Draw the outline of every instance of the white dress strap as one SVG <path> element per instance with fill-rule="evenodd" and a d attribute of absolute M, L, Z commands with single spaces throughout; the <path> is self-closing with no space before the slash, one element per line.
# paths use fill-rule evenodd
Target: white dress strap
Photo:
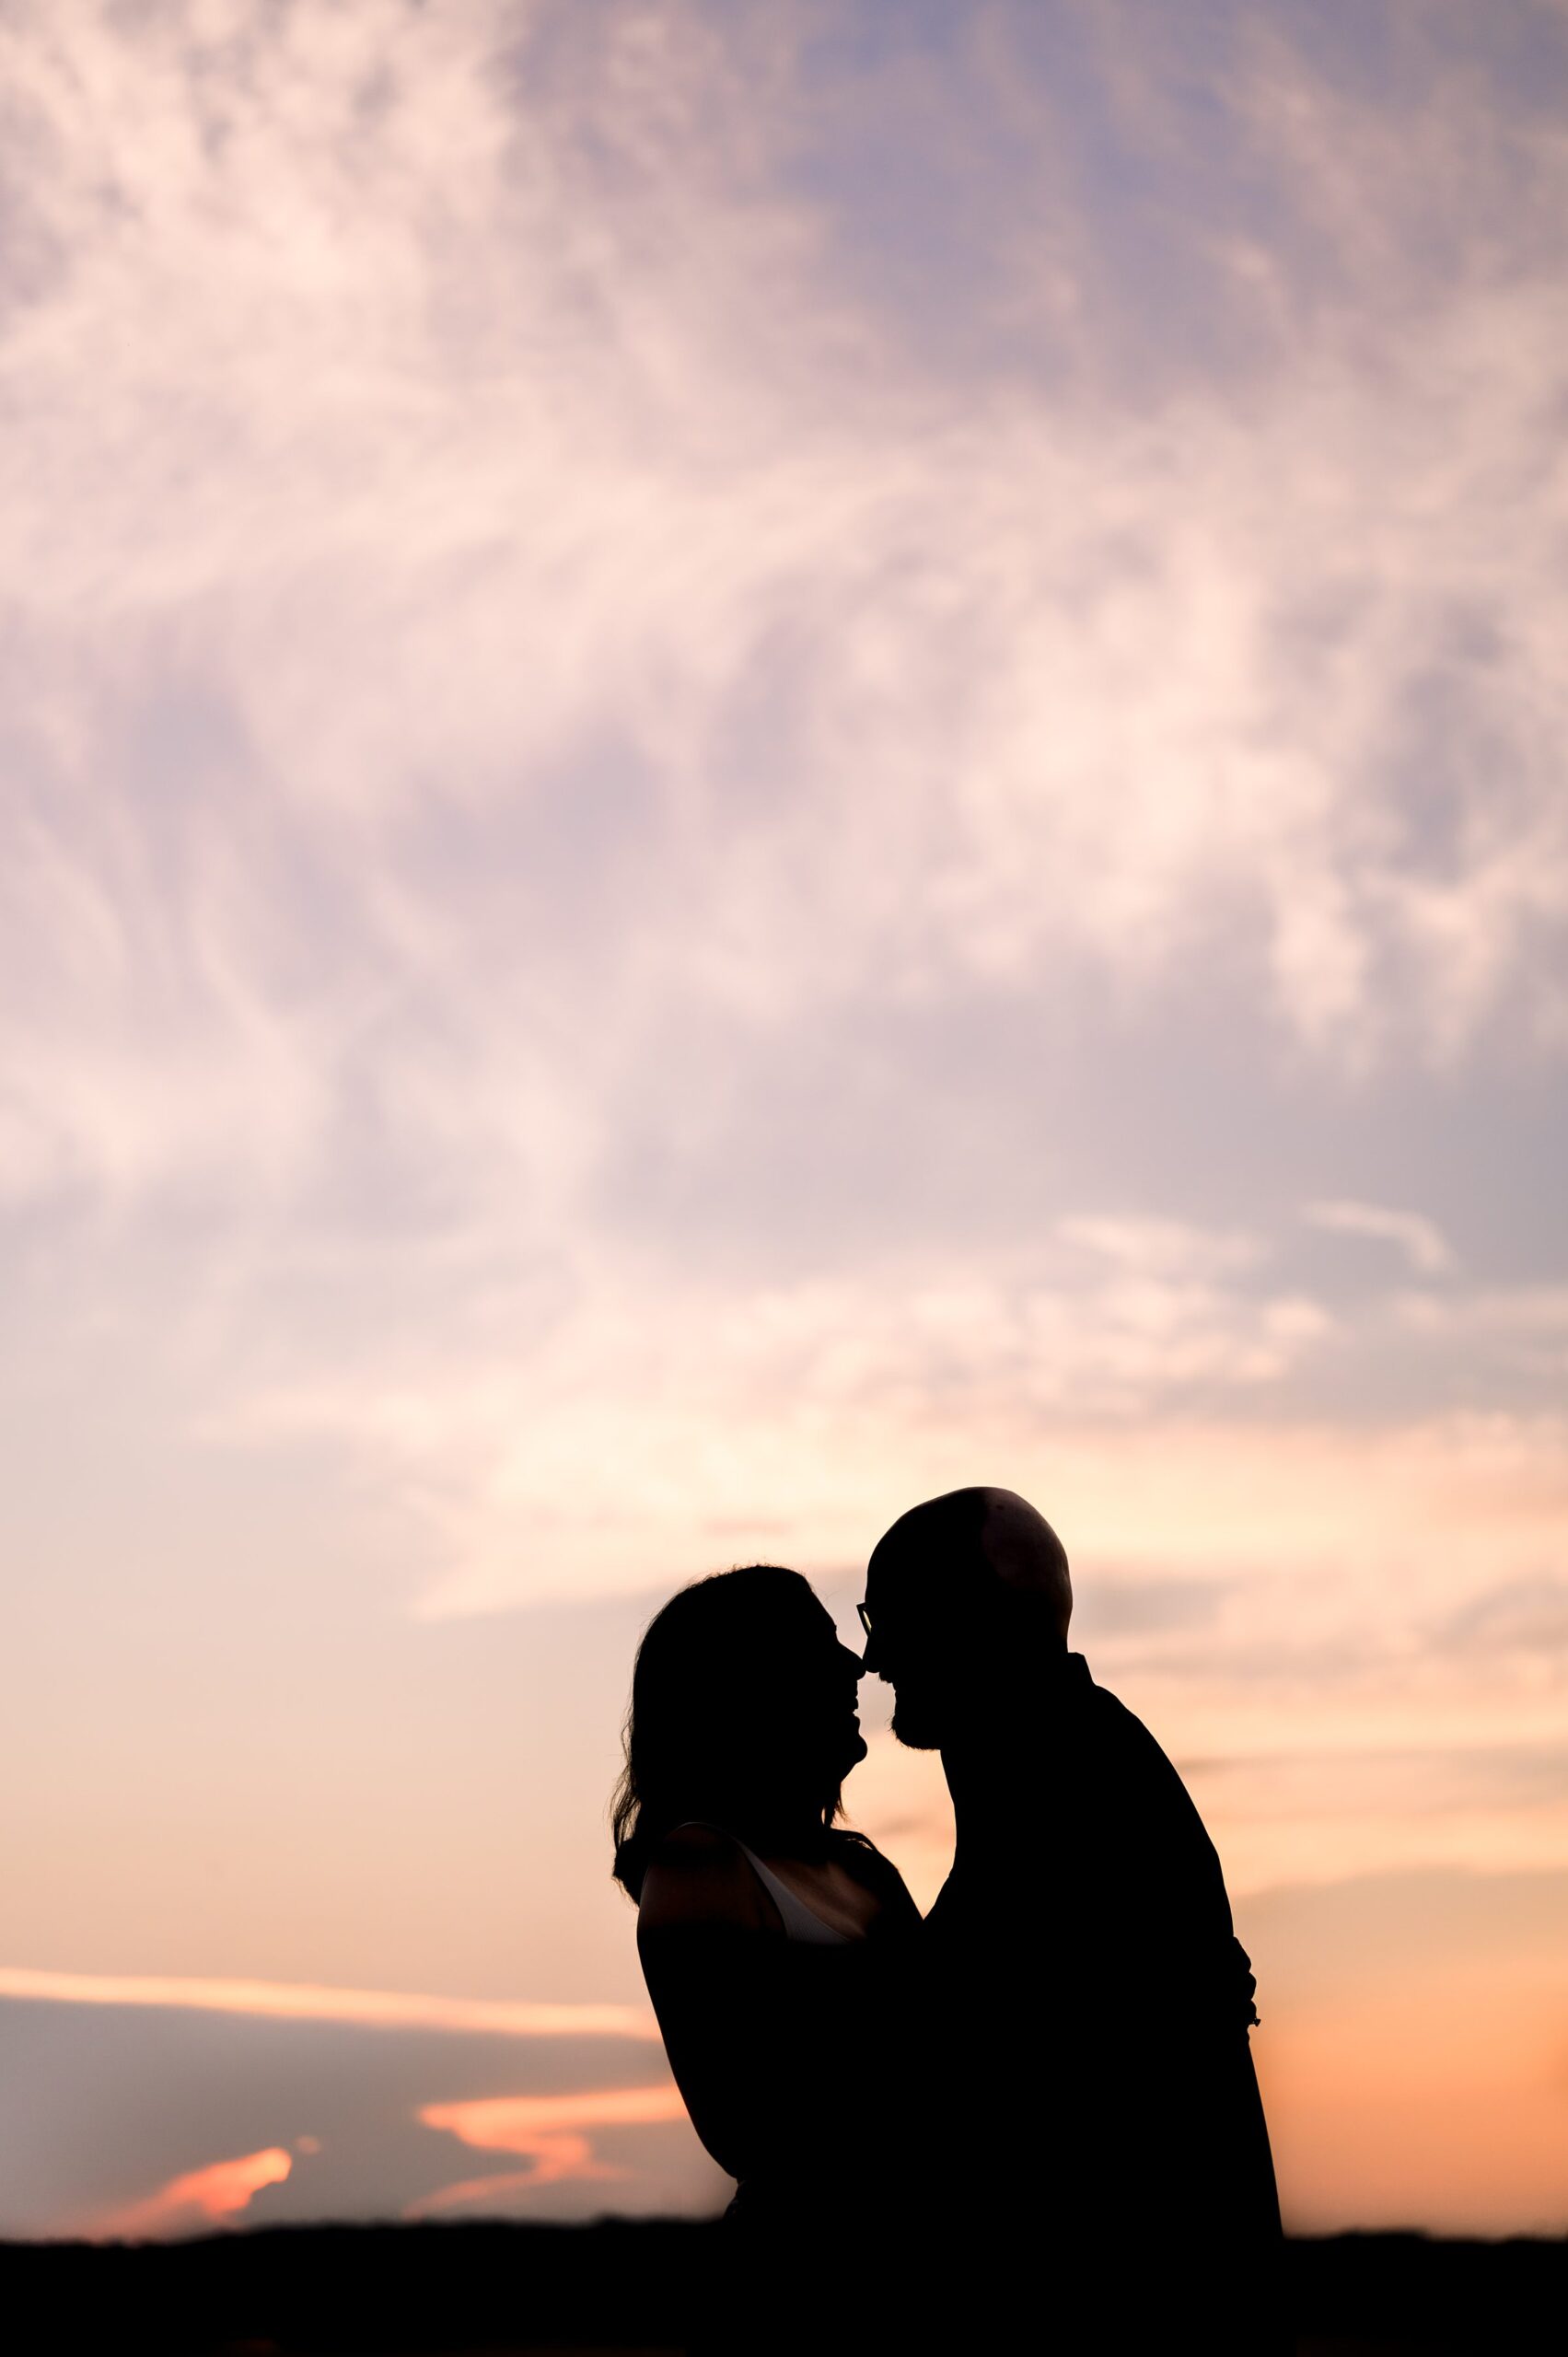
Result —
<path fill-rule="evenodd" d="M 797 1943 L 819 1945 L 851 1945 L 853 1936 L 827 1923 L 746 1845 L 734 1837 L 778 1909 L 787 1938 Z"/>
<path fill-rule="evenodd" d="M 682 1831 L 687 1824 L 724 1835 L 743 1852 L 761 1885 L 777 1908 L 788 1940 L 811 1945 L 854 1945 L 853 1936 L 831 1925 L 814 1912 L 749 1847 L 723 1827 L 702 1820 L 688 1820 L 671 1830 Z"/>

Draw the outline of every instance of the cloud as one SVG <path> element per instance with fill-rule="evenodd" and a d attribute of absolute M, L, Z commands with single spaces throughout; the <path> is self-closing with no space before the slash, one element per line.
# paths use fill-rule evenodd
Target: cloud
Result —
<path fill-rule="evenodd" d="M 1255 1237 L 1243 1234 L 1217 1232 L 1167 1219 L 1114 1217 L 1102 1214 L 1077 1214 L 1059 1220 L 1056 1230 L 1063 1239 L 1135 1274 L 1156 1278 L 1208 1278 L 1229 1275 L 1249 1268 L 1263 1257 L 1263 1248 Z"/>
<path fill-rule="evenodd" d="M 1236 72 L 1187 61 L 1259 157 L 1289 157 L 1290 272 L 1355 265 L 1366 308 L 1362 342 L 1282 324 L 1234 387 L 1146 371 L 1109 388 L 1120 316 L 1143 296 L 1125 255 L 1098 255 L 1108 296 L 1068 331 L 1102 379 L 947 383 L 847 284 L 835 234 L 853 226 L 793 169 L 818 102 L 803 21 L 699 12 L 423 11 L 381 0 L 342 21 L 238 7 L 223 20 L 12 12 L 6 33 L 25 284 L 5 345 L 14 641 L 4 1183 L 25 1201 L 78 1189 L 119 1203 L 206 1181 L 243 1202 L 296 1202 L 368 1117 L 395 1160 L 438 1167 L 482 1217 L 504 1201 L 546 1231 L 602 1154 L 604 1119 L 691 1023 L 755 1039 L 857 1003 L 929 1007 L 961 981 L 1039 993 L 1097 974 L 1142 1002 L 1197 961 L 1246 975 L 1285 1034 L 1351 1071 L 1405 1052 L 1462 1060 L 1502 1009 L 1549 1018 L 1545 940 L 1568 903 L 1550 656 L 1562 620 L 1551 469 L 1562 288 L 1527 227 L 1439 284 L 1365 224 L 1445 202 L 1473 110 L 1454 76 L 1414 149 L 1275 34 L 1248 36 Z M 1014 269 L 1080 230 L 1081 192 L 982 190 Z M 1523 118 L 1492 136 L 1542 189 L 1562 180 L 1556 146 Z M 1016 17 L 989 35 L 1018 48 L 1017 94 L 1074 141 Z M 1219 272 L 1242 314 L 1258 316 L 1259 273 Z M 1138 46 L 1124 25 L 1101 54 L 1127 86 Z"/>
<path fill-rule="evenodd" d="M 491 1610 L 554 1594 L 649 1589 L 715 1557 L 712 1520 L 726 1524 L 723 1560 L 792 1549 L 809 1568 L 856 1561 L 909 1499 L 986 1475 L 1060 1503 L 1071 1539 L 1087 1531 L 1112 1561 L 1158 1550 L 1174 1571 L 1192 1554 L 1232 1562 L 1240 1526 L 1258 1561 L 1298 1560 L 1314 1548 L 1360 1554 L 1387 1469 L 1430 1467 L 1437 1495 L 1474 1480 L 1493 1495 L 1487 1462 L 1494 1447 L 1551 1491 L 1554 1422 L 1543 1402 L 1495 1410 L 1472 1359 L 1475 1407 L 1445 1414 L 1433 1399 L 1430 1359 L 1409 1378 L 1405 1416 L 1348 1422 L 1334 1398 L 1342 1369 L 1393 1364 L 1409 1334 L 1404 1310 L 1333 1317 L 1309 1295 L 1089 1267 L 1074 1275 L 1046 1260 L 1022 1268 L 879 1266 L 873 1274 L 748 1291 L 651 1284 L 639 1271 L 579 1295 L 573 1317 L 507 1364 L 466 1356 L 296 1385 L 210 1422 L 215 1436 L 256 1447 L 306 1435 L 329 1438 L 396 1486 L 428 1572 L 426 1610 Z M 1412 1532 L 1432 1516 L 1397 1480 Z M 1446 1432 L 1456 1453 L 1446 1469 L 1435 1461 Z"/>
<path fill-rule="evenodd" d="M 1528 1283 L 1504 1288 L 1481 1288 L 1464 1293 L 1409 1292 L 1397 1296 L 1392 1306 L 1395 1317 L 1411 1335 L 1429 1344 L 1443 1342 L 1474 1356 L 1485 1352 L 1494 1367 L 1530 1370 L 1551 1378 L 1559 1376 L 1568 1361 L 1568 1286 L 1555 1283 Z"/>
<path fill-rule="evenodd" d="M 1568 1578 L 1557 1573 L 1543 1573 L 1533 1576 L 1498 1584 L 1484 1590 L 1449 1618 L 1439 1641 L 1458 1653 L 1507 1653 L 1541 1658 L 1568 1654 Z"/>
<path fill-rule="evenodd" d="M 1078 1222 L 1021 1266 L 978 1257 L 952 1267 L 885 1260 L 870 1273 L 746 1289 L 671 1285 L 630 1264 L 581 1283 L 570 1313 L 501 1362 L 470 1345 L 435 1356 L 428 1336 L 407 1363 L 305 1376 L 203 1422 L 215 1442 L 266 1448 L 306 1436 L 329 1437 L 397 1484 L 436 1572 L 429 1608 L 469 1611 L 591 1587 L 643 1589 L 714 1553 L 713 1526 L 724 1525 L 730 1557 L 792 1535 L 816 1562 L 857 1559 L 907 1490 L 940 1487 L 935 1466 L 1063 1456 L 1097 1424 L 1126 1434 L 1147 1416 L 1222 1421 L 1235 1401 L 1284 1384 L 1336 1330 L 1322 1306 L 1297 1294 L 1249 1291 L 1204 1272 L 1229 1264 L 1236 1247 L 1186 1230 L 1138 1235 L 1139 1260 L 1104 1248 L 1096 1222 Z"/>
<path fill-rule="evenodd" d="M 1199 1631 L 1214 1626 L 1233 1582 L 1224 1578 L 1184 1578 L 1168 1574 L 1140 1579 L 1109 1576 L 1098 1574 L 1081 1601 L 1075 1604 L 1076 1635 L 1087 1626 L 1098 1639 L 1140 1641 L 1170 1630 Z"/>
<path fill-rule="evenodd" d="M 935 1064 L 945 1010 L 1065 1009 L 1110 1102 L 1145 1092 L 1166 1009 L 1199 982 L 1341 1082 L 1382 1063 L 1465 1062 L 1491 1020 L 1551 995 L 1543 932 L 1568 901 L 1551 679 L 1559 591 L 1550 470 L 1558 268 L 1530 230 L 1434 279 L 1406 250 L 1424 190 L 1444 202 L 1474 108 L 1452 75 L 1414 151 L 1283 30 L 1186 63 L 1281 198 L 1279 252 L 1199 205 L 1193 267 L 1247 331 L 1246 363 L 1126 366 L 1145 282 L 1069 173 L 974 191 L 1001 274 L 928 291 L 944 319 L 1073 250 L 1061 367 L 986 366 L 979 316 L 960 383 L 851 270 L 854 206 L 801 168 L 831 132 L 794 15 L 407 9 L 382 0 L 342 21 L 251 9 L 127 27 L 110 8 L 8 19 L 27 282 L 6 342 L 15 660 L 0 1033 L 0 1178 L 22 1236 L 72 1229 L 82 1247 L 48 1293 L 52 1336 L 157 1328 L 207 1440 L 310 1435 L 402 1496 L 411 1550 L 447 1608 L 657 1575 L 704 1545 L 669 1489 L 679 1463 L 706 1517 L 766 1521 L 823 1417 L 847 1409 L 901 1480 L 958 1393 L 975 1442 L 1015 1448 L 1024 1418 L 1132 1418 L 1225 1398 L 1243 1421 L 1343 1343 L 1339 1310 L 1287 1283 L 1259 1300 L 1260 1225 L 1067 1192 L 1051 1125 L 1013 1126 L 1054 1046 L 964 1099 Z M 1050 160 L 1079 138 L 1019 16 L 1001 12 L 956 68 L 1009 87 Z M 1123 17 L 1095 37 L 1120 136 L 1189 155 Z M 1038 1219 L 981 1249 L 973 1168 L 1015 1160 L 1040 1190 Z M 130 1273 L 189 1214 L 209 1242 L 150 1300 Z M 1563 167 L 1537 125 L 1509 118 L 1494 137 L 1543 190 Z M 933 1194 L 900 1257 L 879 1231 L 930 1172 Z M 1353 273 L 1360 338 L 1331 332 L 1339 273 Z M 1411 1225 L 1385 1233 L 1424 1272 L 1443 1242 Z M 560 1537 L 565 1491 L 594 1507 Z"/>
<path fill-rule="evenodd" d="M 475 2149 L 519 2154 L 531 2152 L 536 2138 L 583 2127 L 648 2124 L 684 2116 L 679 2090 L 671 2085 L 603 2089 L 542 2097 L 506 2096 L 423 2107 L 420 2116 L 424 2124 L 446 2131 Z"/>
<path fill-rule="evenodd" d="M 173 2005 L 102 2004 L 11 1995 L 0 2001 L 0 2030 L 8 2089 L 7 2132 L 0 2147 L 0 2232 L 20 2237 L 192 2229 L 202 2222 L 199 2203 L 248 2200 L 250 2223 L 393 2218 L 451 2184 L 454 2129 L 589 2140 L 591 2165 L 616 2172 L 616 2207 L 631 2214 L 711 2212 L 723 2184 L 681 2112 L 656 2034 L 634 2039 L 611 2032 L 521 2034 L 515 2026 L 464 2027 L 452 2019 L 403 2023 Z M 513 2204 L 525 2214 L 560 2219 L 590 2215 L 597 2191 L 557 2141 L 542 2154 L 540 2179 Z M 283 2155 L 293 2165 L 211 2176 L 212 2154 Z M 450 2113 L 450 2125 L 428 2126 L 421 2115 L 430 2105 Z"/>
<path fill-rule="evenodd" d="M 1568 1866 L 1568 1759 L 1539 1712 L 1531 1724 L 1535 1739 L 1508 1743 L 1503 1713 L 1471 1728 L 1407 1708 L 1369 1723 L 1354 1716 L 1338 1742 L 1287 1710 L 1280 1729 L 1304 1747 L 1295 1752 L 1246 1752 L 1183 1764 L 1183 1772 L 1219 1850 L 1233 1898 L 1248 1899 L 1283 1884 L 1330 1884 L 1350 1874 L 1466 1869 L 1482 1874 L 1561 1871 Z"/>
<path fill-rule="evenodd" d="M 529 2148 L 535 2157 L 530 2168 L 456 2181 L 417 2199 L 403 2213 L 411 2221 L 445 2214 L 457 2208 L 470 2208 L 474 2203 L 502 2201 L 552 2184 L 617 2181 L 620 2170 L 594 2161 L 591 2144 L 586 2137 L 560 2132 L 540 2138 Z"/>
<path fill-rule="evenodd" d="M 635 2007 L 611 2004 L 548 2004 L 310 1986 L 251 1980 L 123 1975 L 96 1975 L 0 1966 L 0 1997 L 94 2006 L 179 2008 L 285 2020 L 339 2023 L 389 2028 L 425 2028 L 520 2038 L 601 2038 L 656 2040 L 658 2033 L 651 2015 Z"/>
<path fill-rule="evenodd" d="M 101 2218 L 93 2230 L 94 2239 L 135 2239 L 192 2231 L 204 2225 L 222 2225 L 249 2207 L 258 2191 L 286 2180 L 294 2165 L 289 2152 L 273 2147 L 206 2165 L 176 2177 L 153 2195 Z"/>
<path fill-rule="evenodd" d="M 1434 1222 L 1420 1214 L 1348 1200 L 1333 1200 L 1308 1204 L 1303 1215 L 1310 1225 L 1331 1233 L 1386 1241 L 1402 1252 L 1412 1269 L 1423 1275 L 1443 1275 L 1455 1267 L 1453 1251 Z"/>
<path fill-rule="evenodd" d="M 418 2116 L 425 2126 L 450 2133 L 474 2149 L 521 2155 L 531 2161 L 529 2170 L 459 2181 L 421 2197 L 405 2213 L 412 2217 L 433 2215 L 482 2199 L 572 2179 L 588 2182 L 620 2178 L 623 2172 L 596 2158 L 589 2131 L 608 2127 L 645 2126 L 686 2119 L 685 2107 L 678 2088 L 673 2085 L 594 2091 L 563 2096 L 483 2099 L 423 2107 Z"/>

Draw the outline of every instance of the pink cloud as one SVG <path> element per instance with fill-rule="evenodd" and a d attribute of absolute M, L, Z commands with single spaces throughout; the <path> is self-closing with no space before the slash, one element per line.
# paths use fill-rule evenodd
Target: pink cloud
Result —
<path fill-rule="evenodd" d="M 469 2203 L 535 2189 L 561 2181 L 616 2180 L 626 2172 L 594 2161 L 588 2139 L 564 2132 L 537 2139 L 532 2166 L 522 2170 L 464 2179 L 439 2189 L 407 2205 L 402 2215 L 411 2221 L 439 2214 Z"/>
<path fill-rule="evenodd" d="M 257 2192 L 289 2177 L 293 2165 L 289 2152 L 274 2145 L 180 2175 L 152 2195 L 112 2212 L 97 2223 L 98 2237 L 137 2238 L 197 2228 L 202 2223 L 219 2224 L 247 2209 Z"/>
<path fill-rule="evenodd" d="M 501 2097 L 423 2106 L 417 2115 L 424 2125 L 447 2132 L 473 2149 L 508 2153 L 527 2159 L 532 2165 L 524 2170 L 462 2180 L 440 2189 L 411 2204 L 404 2214 L 411 2218 L 435 2214 L 470 2201 L 565 2180 L 613 2180 L 626 2173 L 596 2158 L 588 2131 L 601 2127 L 662 2124 L 685 2119 L 685 2106 L 672 2083 L 654 2086 L 602 2090 L 542 2096 Z"/>

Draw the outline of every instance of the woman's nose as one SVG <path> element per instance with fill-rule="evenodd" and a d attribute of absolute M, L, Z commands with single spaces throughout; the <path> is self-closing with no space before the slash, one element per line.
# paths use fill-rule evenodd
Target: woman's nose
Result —
<path fill-rule="evenodd" d="M 841 1663 L 851 1669 L 856 1681 L 865 1673 L 865 1665 L 862 1657 L 854 1653 L 850 1647 L 841 1644 L 840 1648 Z"/>

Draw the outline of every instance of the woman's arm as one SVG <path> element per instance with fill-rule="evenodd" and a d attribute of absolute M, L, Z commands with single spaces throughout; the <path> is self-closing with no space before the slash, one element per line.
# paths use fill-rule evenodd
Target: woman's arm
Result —
<path fill-rule="evenodd" d="M 711 1828 L 684 1827 L 664 1842 L 646 1871 L 640 1905 L 637 1947 L 673 2072 L 698 2133 L 708 2151 L 738 2180 L 792 2162 L 798 2135 L 807 2129 L 811 2096 L 800 2079 L 801 1990 L 783 1971 L 788 1945 L 776 1910 L 737 1843 Z"/>

